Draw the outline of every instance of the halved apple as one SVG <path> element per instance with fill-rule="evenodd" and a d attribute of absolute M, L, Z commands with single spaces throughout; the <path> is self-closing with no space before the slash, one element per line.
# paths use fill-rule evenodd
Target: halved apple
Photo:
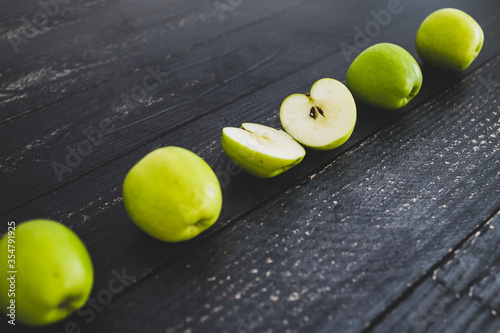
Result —
<path fill-rule="evenodd" d="M 229 158 L 250 174 L 263 178 L 269 178 L 280 174 L 301 162 L 305 155 L 305 149 L 299 144 L 289 135 L 286 132 L 262 125 L 253 123 L 242 123 L 241 128 L 229 127 L 223 128 L 222 139 L 222 147 Z"/>
<path fill-rule="evenodd" d="M 280 119 L 283 127 L 287 133 L 300 143 L 308 147 L 319 150 L 327 150 L 335 148 L 347 141 L 354 129 L 356 121 L 356 106 L 352 95 L 345 85 L 338 81 L 330 78 L 323 78 L 314 83 L 309 94 L 292 94 L 283 101 L 280 111 Z"/>

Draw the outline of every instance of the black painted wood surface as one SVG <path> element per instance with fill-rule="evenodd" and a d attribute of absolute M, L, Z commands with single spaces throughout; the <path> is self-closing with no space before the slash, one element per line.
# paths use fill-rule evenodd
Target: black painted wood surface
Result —
<path fill-rule="evenodd" d="M 135 332 L 397 332 L 495 332 L 499 330 L 498 245 L 500 101 L 500 4 L 496 1 L 222 1 L 71 1 L 53 8 L 45 26 L 38 28 L 15 51 L 12 36 L 30 33 L 23 30 L 43 7 L 33 1 L 6 2 L 0 14 L 0 112 L 1 166 L 0 211 L 3 231 L 7 222 L 42 217 L 57 220 L 72 228 L 87 245 L 95 267 L 95 283 L 89 303 L 78 313 L 55 325 L 28 331 Z M 257 179 L 234 169 L 219 145 L 222 128 L 252 121 L 280 128 L 278 113 L 281 101 L 292 92 L 306 92 L 318 78 L 332 77 L 343 81 L 353 55 L 342 52 L 342 44 L 356 45 L 356 30 L 375 20 L 373 13 L 392 7 L 397 8 L 387 24 L 369 38 L 367 45 L 385 41 L 400 44 L 415 56 L 414 37 L 421 21 L 435 9 L 452 6 L 470 13 L 484 29 L 485 45 L 477 60 L 464 72 L 451 74 L 421 65 L 425 80 L 420 94 L 406 107 L 397 111 L 381 111 L 358 105 L 358 123 L 349 142 L 327 153 L 309 150 L 302 164 L 273 179 Z M 224 200 L 223 212 L 215 225 L 191 241 L 169 245 L 146 236 L 129 221 L 121 201 L 121 186 L 126 172 L 145 154 L 166 144 L 185 147 L 200 155 L 214 168 L 222 185 Z M 86 142 L 93 142 L 91 152 L 73 161 L 68 154 Z M 72 161 L 71 171 L 55 175 L 54 162 L 66 164 Z M 110 282 L 115 280 L 122 275 L 120 291 L 110 293 Z M 28 329 L 19 325 L 14 332 Z"/>

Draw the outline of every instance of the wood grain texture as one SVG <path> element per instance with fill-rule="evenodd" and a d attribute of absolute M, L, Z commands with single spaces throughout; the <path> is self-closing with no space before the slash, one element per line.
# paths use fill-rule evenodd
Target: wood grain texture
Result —
<path fill-rule="evenodd" d="M 385 332 L 389 331 L 406 332 L 498 332 L 500 328 L 500 294 L 499 275 L 500 249 L 498 245 L 500 241 L 500 213 L 497 212 L 493 217 L 472 233 L 468 239 L 455 250 L 452 255 L 434 270 L 404 299 L 388 314 L 382 320 L 369 330 L 373 332 Z"/>
<path fill-rule="evenodd" d="M 5 12 L 9 17 L 1 21 L 0 56 L 3 65 L 0 101 L 0 122 L 33 112 L 38 112 L 40 108 L 106 81 L 114 79 L 124 74 L 146 66 L 150 62 L 170 57 L 180 52 L 204 43 L 226 33 L 301 3 L 295 0 L 286 2 L 243 1 L 238 3 L 237 8 L 220 9 L 214 5 L 215 1 L 186 1 L 172 0 L 168 1 L 148 0 L 144 1 L 122 0 L 68 0 L 66 4 L 45 8 L 33 1 L 20 3 L 17 7 Z M 38 27 L 32 23 L 37 21 L 37 13 L 54 13 L 47 20 L 45 25 Z M 32 36 L 18 45 L 14 41 L 16 36 Z M 49 0 L 42 3 L 54 3 Z"/>
<path fill-rule="evenodd" d="M 88 325 L 84 316 L 73 317 L 84 327 L 110 331 L 133 332 L 139 328 L 147 332 L 210 331 L 226 332 L 245 329 L 252 331 L 301 332 L 307 330 L 322 332 L 359 332 L 410 287 L 424 276 L 467 236 L 486 221 L 500 206 L 500 146 L 498 141 L 500 110 L 497 85 L 482 89 L 482 78 L 490 73 L 496 78 L 500 72 L 500 56 L 439 95 L 405 114 L 400 120 L 336 159 L 318 172 L 311 174 L 286 192 L 257 208 L 173 262 L 154 272 L 150 277 L 124 292 Z"/>

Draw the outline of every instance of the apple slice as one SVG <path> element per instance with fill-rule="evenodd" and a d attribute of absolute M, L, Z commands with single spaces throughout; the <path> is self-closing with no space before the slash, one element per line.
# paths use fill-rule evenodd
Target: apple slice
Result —
<path fill-rule="evenodd" d="M 263 178 L 268 178 L 276 176 L 280 174 L 301 162 L 305 155 L 305 149 L 299 144 L 289 135 L 286 132 L 262 125 L 253 123 L 243 123 L 240 128 L 230 127 L 223 128 L 222 139 L 222 147 L 229 158 L 250 174 Z"/>
<path fill-rule="evenodd" d="M 352 95 L 348 89 L 339 81 L 329 78 L 323 78 L 314 83 L 309 94 L 292 94 L 283 101 L 280 111 L 280 119 L 283 127 L 287 133 L 300 143 L 308 147 L 319 150 L 327 150 L 335 148 L 347 141 L 354 129 L 356 121 L 356 106 Z"/>

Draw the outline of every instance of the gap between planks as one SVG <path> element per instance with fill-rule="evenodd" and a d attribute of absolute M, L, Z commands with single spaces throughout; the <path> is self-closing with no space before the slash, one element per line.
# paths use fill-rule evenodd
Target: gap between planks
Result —
<path fill-rule="evenodd" d="M 407 299 L 410 297 L 414 290 L 428 279 L 432 279 L 435 271 L 453 257 L 458 250 L 471 239 L 483 228 L 500 212 L 500 208 L 498 208 L 494 211 L 476 227 L 454 247 L 450 249 L 446 255 L 444 256 L 419 278 L 415 283 L 410 286 L 397 298 L 387 307 L 372 321 L 365 324 L 365 328 L 360 333 L 366 333 L 371 332 L 374 327 L 378 324 L 389 314 Z"/>

